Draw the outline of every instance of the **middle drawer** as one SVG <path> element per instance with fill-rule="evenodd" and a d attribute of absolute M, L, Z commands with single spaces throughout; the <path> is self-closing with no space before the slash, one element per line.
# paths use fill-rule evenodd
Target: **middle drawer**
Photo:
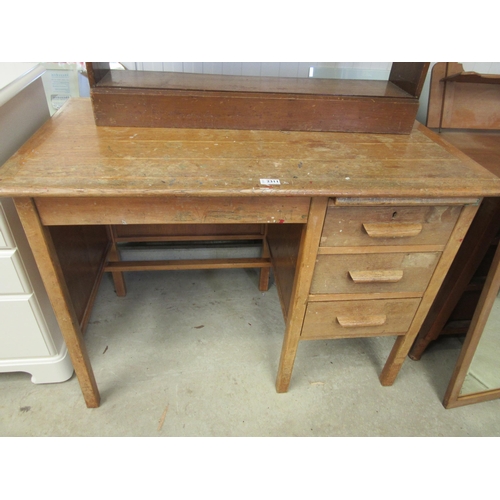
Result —
<path fill-rule="evenodd" d="M 341 294 L 406 292 L 421 293 L 425 291 L 440 257 L 440 252 L 426 252 L 418 253 L 409 252 L 401 253 L 318 255 L 311 287 L 311 294 Z"/>

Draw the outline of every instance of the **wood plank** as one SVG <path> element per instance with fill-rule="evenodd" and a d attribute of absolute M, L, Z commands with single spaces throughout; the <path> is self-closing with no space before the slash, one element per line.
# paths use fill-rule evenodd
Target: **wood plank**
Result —
<path fill-rule="evenodd" d="M 399 134 L 410 134 L 418 109 L 418 100 L 405 98 L 369 97 L 292 95 L 269 93 L 252 94 L 248 95 L 225 92 L 167 90 L 94 88 L 92 92 L 95 121 L 98 126 L 131 127 L 198 128 L 250 130 L 322 131 Z"/>
<path fill-rule="evenodd" d="M 334 96 L 394 97 L 409 99 L 413 96 L 392 82 L 383 81 L 307 78 L 226 75 L 147 71 L 131 71 L 111 70 L 97 84 L 98 90 L 109 89 L 143 89 L 196 91 L 224 93 L 229 92 L 234 95 L 240 92 L 251 93 L 277 94 L 287 98 L 294 94 L 318 95 L 323 97 Z"/>
<path fill-rule="evenodd" d="M 171 238 L 172 241 L 195 238 L 204 239 L 262 239 L 264 229 L 262 224 L 170 224 L 148 224 L 146 225 L 120 225 L 114 226 L 117 241 L 155 241 L 154 238 L 159 237 Z"/>
<path fill-rule="evenodd" d="M 330 247 L 324 246 L 318 248 L 318 255 L 332 255 L 355 254 L 388 253 L 426 252 L 442 252 L 446 245 L 385 245 L 383 246 L 357 246 L 335 247 Z"/>
<path fill-rule="evenodd" d="M 0 196 L 73 197 L 172 197 L 255 197 L 259 198 L 327 196 L 345 198 L 395 198 L 431 198 L 489 196 L 500 196 L 500 180 L 437 136 L 417 124 L 409 136 L 373 134 L 344 134 L 340 133 L 215 130 L 95 127 L 89 100 L 76 99 L 69 101 L 28 140 L 13 157 L 0 167 Z M 260 179 L 280 179 L 280 185 L 269 187 L 260 184 Z"/>
<path fill-rule="evenodd" d="M 365 300 L 382 300 L 412 298 L 421 298 L 423 294 L 416 292 L 373 292 L 369 293 L 357 293 L 339 294 L 335 293 L 325 294 L 310 294 L 308 298 L 308 302 L 323 302 L 342 301 Z"/>
<path fill-rule="evenodd" d="M 454 205 L 477 204 L 479 200 L 478 199 L 464 198 L 384 198 L 360 198 L 353 197 L 349 198 L 332 198 L 329 202 L 329 206 L 415 206 L 424 205 L 437 206 L 444 205 L 449 206 Z"/>
<path fill-rule="evenodd" d="M 144 271 L 190 270 L 195 269 L 219 269 L 256 268 L 271 267 L 271 263 L 269 259 L 253 258 L 231 258 L 229 259 L 191 259 L 173 260 L 151 261 L 122 261 L 108 262 L 105 268 L 105 272 Z"/>
<path fill-rule="evenodd" d="M 62 333 L 77 377 L 87 406 L 91 408 L 99 407 L 100 397 L 88 354 L 69 293 L 48 228 L 43 227 L 38 216 L 34 202 L 28 198 L 15 198 L 14 202 L 31 247 L 44 284 Z"/>
<path fill-rule="evenodd" d="M 256 223 L 306 223 L 309 206 L 309 199 L 305 197 L 299 198 L 225 198 L 194 198 L 182 197 L 162 198 L 158 197 L 144 198 L 83 198 L 37 198 L 36 204 L 44 225 L 80 225 L 93 224 L 120 225 L 153 223 L 158 224 L 173 223 L 177 224 Z"/>
<path fill-rule="evenodd" d="M 128 236 L 120 237 L 115 240 L 118 242 L 162 242 L 206 242 L 229 241 L 242 242 L 263 240 L 263 235 L 247 234 L 236 235 L 232 234 L 220 234 L 215 237 L 213 236 L 199 236 L 195 235 L 191 236 Z"/>

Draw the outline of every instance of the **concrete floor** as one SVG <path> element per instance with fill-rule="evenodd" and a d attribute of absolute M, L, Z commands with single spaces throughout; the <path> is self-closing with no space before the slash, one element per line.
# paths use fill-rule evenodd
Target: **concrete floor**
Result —
<path fill-rule="evenodd" d="M 393 387 L 381 387 L 378 377 L 392 346 L 393 338 L 377 338 L 302 342 L 299 347 L 290 388 L 287 394 L 277 394 L 274 387 L 284 327 L 280 306 L 273 279 L 268 293 L 258 292 L 256 270 L 203 271 L 127 273 L 128 295 L 124 298 L 116 297 L 109 274 L 104 277 L 85 337 L 102 399 L 100 409 L 86 409 L 76 377 L 59 384 L 33 385 L 28 374 L 16 373 L 0 374 L 0 435 L 9 436 L 500 436 L 500 400 L 445 411 L 441 402 L 461 346 L 457 339 L 449 338 L 430 347 L 420 362 L 407 359 Z"/>

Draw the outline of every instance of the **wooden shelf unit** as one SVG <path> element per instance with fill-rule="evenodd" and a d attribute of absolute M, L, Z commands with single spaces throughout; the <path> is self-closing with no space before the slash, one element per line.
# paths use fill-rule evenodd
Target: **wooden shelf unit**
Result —
<path fill-rule="evenodd" d="M 236 76 L 147 71 L 111 70 L 108 63 L 88 62 L 87 67 L 95 121 L 97 126 L 122 126 L 176 128 L 196 128 L 301 131 L 321 131 L 410 134 L 419 108 L 419 98 L 430 63 L 393 63 L 388 81 Z"/>

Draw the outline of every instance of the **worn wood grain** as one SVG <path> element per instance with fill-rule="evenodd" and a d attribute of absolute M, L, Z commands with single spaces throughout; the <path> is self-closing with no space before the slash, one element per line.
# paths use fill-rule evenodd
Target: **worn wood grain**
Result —
<path fill-rule="evenodd" d="M 133 196 L 138 197 L 171 196 L 194 196 L 198 197 L 227 196 L 249 197 L 314 196 L 380 198 L 409 197 L 416 198 L 486 196 L 500 196 L 500 180 L 465 156 L 447 148 L 417 123 L 411 135 L 353 134 L 340 133 L 216 130 L 96 127 L 90 102 L 84 98 L 69 101 L 9 160 L 0 169 L 0 195 L 95 197 Z M 260 179 L 280 179 L 280 185 L 269 187 L 260 184 Z"/>
<path fill-rule="evenodd" d="M 35 201 L 43 223 L 47 225 L 79 225 L 98 224 L 113 225 L 144 224 L 148 223 L 157 224 L 205 224 L 264 223 L 269 224 L 306 223 L 310 200 L 306 197 L 282 198 L 277 197 L 261 199 L 253 198 L 220 197 L 216 200 L 210 198 L 202 199 L 194 197 L 115 198 L 68 198 L 39 198 Z"/>

